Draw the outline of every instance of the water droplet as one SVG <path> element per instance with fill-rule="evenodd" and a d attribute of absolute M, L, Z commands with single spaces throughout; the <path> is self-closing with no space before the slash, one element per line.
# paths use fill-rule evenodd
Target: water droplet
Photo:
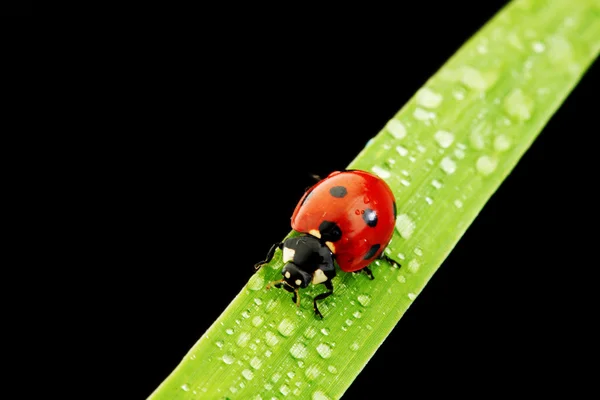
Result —
<path fill-rule="evenodd" d="M 552 63 L 557 64 L 563 62 L 567 62 L 573 59 L 573 50 L 571 45 L 564 37 L 555 35 L 551 37 L 548 41 L 548 45 L 549 49 L 548 53 L 548 57 Z"/>
<path fill-rule="evenodd" d="M 455 161 L 448 157 L 444 157 L 440 162 L 440 166 L 443 171 L 448 174 L 452 174 L 455 172 L 457 167 Z"/>
<path fill-rule="evenodd" d="M 315 391 L 312 395 L 312 400 L 330 400 L 330 399 L 324 392 L 320 391 Z"/>
<path fill-rule="evenodd" d="M 433 204 L 433 199 L 432 199 L 429 197 L 425 197 L 425 201 L 430 205 Z"/>
<path fill-rule="evenodd" d="M 267 350 L 266 349 L 265 354 L 266 357 L 270 357 L 272 354 L 273 353 L 269 350 Z"/>
<path fill-rule="evenodd" d="M 421 248 L 417 247 L 413 250 L 416 255 L 421 256 L 423 255 L 423 252 Z"/>
<path fill-rule="evenodd" d="M 300 343 L 294 343 L 290 349 L 290 354 L 296 359 L 302 359 L 306 357 L 308 353 L 306 346 Z"/>
<path fill-rule="evenodd" d="M 311 365 L 310 367 L 309 365 L 305 371 L 305 375 L 307 379 L 312 380 L 318 378 L 321 373 L 321 372 L 318 366 L 314 365 Z"/>
<path fill-rule="evenodd" d="M 266 340 L 266 344 L 271 347 L 277 345 L 277 344 L 279 341 L 278 337 L 272 332 L 271 331 L 267 331 L 265 335 Z"/>
<path fill-rule="evenodd" d="M 404 179 L 401 179 L 400 181 L 402 185 L 407 186 L 411 185 L 410 184 L 410 182 Z"/>
<path fill-rule="evenodd" d="M 397 277 L 397 280 L 401 283 L 406 283 L 406 278 L 402 275 L 399 274 Z"/>
<path fill-rule="evenodd" d="M 457 100 L 463 100 L 465 97 L 465 92 L 462 90 L 454 90 L 452 93 L 453 97 Z"/>
<path fill-rule="evenodd" d="M 403 139 L 406 135 L 406 129 L 402 122 L 399 122 L 401 121 L 394 119 L 392 119 L 387 122 L 385 129 L 395 138 L 398 139 Z"/>
<path fill-rule="evenodd" d="M 416 225 L 412 218 L 406 214 L 402 214 L 397 217 L 395 225 L 400 235 L 405 239 L 409 239 L 412 235 L 415 229 Z"/>
<path fill-rule="evenodd" d="M 262 289 L 264 284 L 264 280 L 261 275 L 257 274 L 256 272 L 249 280 L 247 284 L 248 289 L 253 290 L 253 291 L 260 290 Z"/>
<path fill-rule="evenodd" d="M 257 394 L 258 395 L 256 395 L 251 399 L 254 400 L 263 400 L 262 396 L 261 396 Z"/>
<path fill-rule="evenodd" d="M 371 300 L 371 296 L 370 296 L 366 294 L 362 294 L 358 296 L 357 299 L 360 304 L 365 307 L 368 306 Z"/>
<path fill-rule="evenodd" d="M 296 327 L 296 326 L 290 319 L 284 318 L 280 323 L 277 328 L 280 334 L 286 337 L 289 337 L 294 331 Z"/>
<path fill-rule="evenodd" d="M 438 145 L 443 148 L 447 148 L 453 143 L 454 139 L 454 134 L 450 132 L 442 130 L 438 130 L 434 135 L 434 138 Z"/>
<path fill-rule="evenodd" d="M 226 364 L 231 364 L 235 361 L 235 357 L 233 355 L 229 354 L 224 354 L 221 359 Z"/>
<path fill-rule="evenodd" d="M 331 347 L 327 344 L 323 343 L 320 343 L 317 347 L 316 349 L 318 353 L 322 358 L 326 359 L 330 357 L 331 357 L 332 351 Z"/>
<path fill-rule="evenodd" d="M 486 45 L 484 44 L 478 44 L 476 48 L 477 52 L 481 54 L 486 54 L 488 51 L 488 49 Z"/>
<path fill-rule="evenodd" d="M 461 75 L 460 79 L 462 83 L 471 89 L 478 90 L 485 90 L 488 86 L 488 84 L 480 71 L 476 69 L 469 66 L 463 66 L 460 70 Z"/>
<path fill-rule="evenodd" d="M 350 346 L 350 348 L 351 350 L 356 351 L 360 348 L 359 344 L 355 342 Z"/>
<path fill-rule="evenodd" d="M 328 368 L 327 366 L 327 371 L 331 372 L 333 374 L 337 374 L 337 368 L 332 365 L 331 364 Z"/>
<path fill-rule="evenodd" d="M 245 379 L 250 380 L 254 377 L 254 373 L 250 370 L 248 369 L 244 369 L 241 374 Z"/>
<path fill-rule="evenodd" d="M 379 166 L 373 166 L 371 169 L 372 173 L 373 172 L 381 178 L 384 179 L 390 178 L 391 177 L 391 173 L 387 170 Z"/>
<path fill-rule="evenodd" d="M 419 270 L 420 266 L 420 264 L 416 259 L 412 259 L 408 264 L 408 270 L 413 273 L 415 273 Z"/>
<path fill-rule="evenodd" d="M 454 152 L 455 157 L 459 159 L 464 159 L 465 155 L 464 151 L 461 149 L 455 149 Z"/>
<path fill-rule="evenodd" d="M 501 152 L 505 151 L 509 149 L 511 145 L 511 141 L 510 138 L 505 135 L 500 135 L 495 138 L 494 143 L 494 149 L 499 152 Z"/>
<path fill-rule="evenodd" d="M 265 308 L 265 311 L 268 312 L 272 311 L 273 309 L 277 307 L 278 303 L 278 300 L 276 300 L 272 299 L 268 301 Z"/>
<path fill-rule="evenodd" d="M 236 393 L 238 390 L 238 389 L 232 386 L 232 387 L 229 388 L 229 389 L 232 393 Z M 228 400 L 227 396 L 226 398 L 225 396 L 224 400 Z"/>
<path fill-rule="evenodd" d="M 371 325 L 368 324 L 364 327 L 368 330 L 372 330 L 373 329 Z"/>
<path fill-rule="evenodd" d="M 435 92 L 430 89 L 425 87 L 417 91 L 416 96 L 416 102 L 421 106 L 428 108 L 435 108 L 439 106 L 443 100 L 443 96 Z"/>
<path fill-rule="evenodd" d="M 252 320 L 252 325 L 256 327 L 258 327 L 263 323 L 264 319 L 260 316 L 255 316 Z"/>
<path fill-rule="evenodd" d="M 463 204 L 461 200 L 458 199 L 454 201 L 454 205 L 458 208 L 462 208 Z"/>
<path fill-rule="evenodd" d="M 242 317 L 245 319 L 249 318 L 250 315 L 248 311 L 244 311 L 242 314 Z"/>
<path fill-rule="evenodd" d="M 432 119 L 436 119 L 436 114 L 432 112 L 430 112 L 424 109 L 417 107 L 413 113 L 414 118 L 418 120 L 427 122 Z"/>
<path fill-rule="evenodd" d="M 190 388 L 188 384 L 186 383 L 182 385 L 181 388 L 182 390 L 187 392 L 188 390 L 189 392 Z"/>
<path fill-rule="evenodd" d="M 398 253 L 397 256 L 400 260 L 404 260 L 405 259 L 405 255 L 402 253 Z"/>
<path fill-rule="evenodd" d="M 435 179 L 430 183 L 437 189 L 440 189 L 443 185 L 442 183 Z"/>
<path fill-rule="evenodd" d="M 354 322 L 350 319 L 348 319 L 345 321 L 346 325 L 351 326 L 353 323 Z"/>
<path fill-rule="evenodd" d="M 245 347 L 248 343 L 251 337 L 251 334 L 247 332 L 242 332 L 238 337 L 236 344 L 240 347 Z"/>
<path fill-rule="evenodd" d="M 302 360 L 298 360 L 297 363 L 298 367 L 303 368 L 304 368 L 304 362 Z"/>
<path fill-rule="evenodd" d="M 537 53 L 542 53 L 545 49 L 545 45 L 542 43 L 538 41 L 537 41 L 532 44 L 532 49 Z"/>
<path fill-rule="evenodd" d="M 496 158 L 489 156 L 485 155 L 478 158 L 476 163 L 476 167 L 477 171 L 484 175 L 488 175 L 494 172 L 497 166 L 498 162 Z"/>
<path fill-rule="evenodd" d="M 226 332 L 228 335 L 232 335 L 234 333 L 233 329 L 229 328 L 227 330 L 226 328 Z"/>
<path fill-rule="evenodd" d="M 533 109 L 534 104 L 533 100 L 526 95 L 522 90 L 517 88 L 513 90 L 505 97 L 503 105 L 506 112 L 513 118 L 522 121 L 530 120 Z"/>
<path fill-rule="evenodd" d="M 329 335 L 330 331 L 328 328 L 323 328 L 322 330 L 321 328 L 321 333 L 326 336 Z"/>
<path fill-rule="evenodd" d="M 190 360 L 192 360 L 196 359 L 196 355 L 194 354 L 193 353 L 190 357 Z"/>
<path fill-rule="evenodd" d="M 311 326 L 310 326 L 305 330 L 304 335 L 307 339 L 309 339 L 313 338 L 316 334 L 317 332 L 315 328 Z"/>
<path fill-rule="evenodd" d="M 272 385 L 267 383 L 267 384 L 264 385 L 265 390 L 269 391 L 271 390 L 273 386 Z"/>
<path fill-rule="evenodd" d="M 286 396 L 290 393 L 291 389 L 286 385 L 284 384 L 279 388 L 279 392 L 285 396 Z"/>
<path fill-rule="evenodd" d="M 356 319 L 357 317 L 357 319 L 362 317 L 362 313 L 360 311 L 356 311 L 352 314 Z"/>
<path fill-rule="evenodd" d="M 287 373 L 287 376 L 291 379 L 295 377 L 295 373 L 292 371 L 291 371 Z"/>
<path fill-rule="evenodd" d="M 408 151 L 405 147 L 398 145 L 397 147 L 396 145 L 396 150 L 400 155 L 404 157 L 404 156 L 408 155 Z"/>
<path fill-rule="evenodd" d="M 222 348 L 224 344 L 224 342 L 222 341 L 217 341 L 215 344 L 218 346 L 216 347 Z"/>
<path fill-rule="evenodd" d="M 408 293 L 408 298 L 411 300 L 415 300 L 417 296 L 415 295 L 417 294 L 415 294 L 411 292 L 412 293 Z"/>
<path fill-rule="evenodd" d="M 262 365 L 262 360 L 259 358 L 255 356 L 250 361 L 250 366 L 254 369 L 259 369 Z"/>
<path fill-rule="evenodd" d="M 262 300 L 259 298 L 255 298 L 254 301 L 255 304 L 259 306 L 262 304 Z"/>

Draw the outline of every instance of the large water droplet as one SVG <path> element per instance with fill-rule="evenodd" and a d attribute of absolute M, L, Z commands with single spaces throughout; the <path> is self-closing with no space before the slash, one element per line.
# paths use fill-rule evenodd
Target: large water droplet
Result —
<path fill-rule="evenodd" d="M 277 383 L 278 381 L 281 377 L 281 373 L 277 372 L 272 375 L 271 380 L 273 383 Z"/>
<path fill-rule="evenodd" d="M 525 121 L 530 119 L 533 111 L 534 104 L 533 100 L 524 93 L 521 89 L 517 88 L 512 90 L 505 98 L 503 103 L 505 111 L 513 118 L 518 120 Z"/>
<path fill-rule="evenodd" d="M 251 334 L 247 332 L 242 332 L 238 337 L 236 344 L 240 347 L 245 347 L 248 343 L 251 337 Z"/>
<path fill-rule="evenodd" d="M 390 171 L 379 166 L 373 166 L 371 169 L 372 173 L 373 172 L 381 178 L 384 179 L 390 178 L 392 176 L 391 175 Z"/>
<path fill-rule="evenodd" d="M 314 327 L 310 326 L 305 330 L 304 335 L 307 339 L 311 339 L 317 334 L 317 330 Z"/>
<path fill-rule="evenodd" d="M 229 328 L 225 331 L 228 335 L 232 335 L 234 333 L 233 329 Z"/>
<path fill-rule="evenodd" d="M 279 341 L 278 337 L 272 332 L 271 331 L 267 331 L 265 334 L 266 342 L 267 345 L 272 347 L 273 346 L 277 345 L 277 344 Z"/>
<path fill-rule="evenodd" d="M 326 336 L 329 335 L 330 331 L 328 328 L 322 328 L 321 331 L 322 334 Z"/>
<path fill-rule="evenodd" d="M 288 386 L 284 384 L 279 388 L 279 392 L 285 396 L 287 396 L 291 391 L 291 390 Z"/>
<path fill-rule="evenodd" d="M 277 328 L 280 334 L 281 334 L 286 337 L 290 336 L 294 331 L 296 327 L 296 326 L 290 319 L 284 318 L 280 323 Z"/>
<path fill-rule="evenodd" d="M 398 145 L 400 146 L 396 146 L 396 150 L 400 155 L 404 157 L 404 156 L 408 155 L 408 151 L 405 147 Z"/>
<path fill-rule="evenodd" d="M 443 99 L 442 95 L 435 92 L 428 88 L 425 87 L 416 92 L 416 102 L 421 106 L 428 108 L 434 108 L 438 107 L 441 103 Z"/>
<path fill-rule="evenodd" d="M 254 373 L 250 370 L 248 369 L 244 369 L 241 374 L 245 379 L 250 380 L 254 377 Z"/>
<path fill-rule="evenodd" d="M 258 327 L 263 323 L 264 319 L 260 316 L 255 316 L 252 320 L 252 325 L 256 327 Z"/>
<path fill-rule="evenodd" d="M 365 307 L 368 306 L 371 300 L 371 296 L 366 294 L 360 294 L 357 298 L 358 302 L 363 306 Z"/>
<path fill-rule="evenodd" d="M 494 172 L 497 166 L 498 162 L 496 158 L 489 156 L 485 155 L 478 158 L 476 163 L 476 167 L 477 171 L 484 175 L 489 175 Z"/>
<path fill-rule="evenodd" d="M 264 284 L 264 280 L 260 274 L 256 273 L 249 279 L 247 286 L 248 288 L 249 289 L 254 291 L 262 289 Z"/>
<path fill-rule="evenodd" d="M 408 270 L 413 273 L 415 273 L 419 270 L 420 266 L 420 264 L 416 259 L 412 259 L 408 264 Z"/>
<path fill-rule="evenodd" d="M 312 400 L 330 400 L 330 398 L 323 392 L 319 390 L 320 391 L 315 391 L 312 395 Z"/>
<path fill-rule="evenodd" d="M 259 358 L 255 356 L 250 361 L 250 366 L 255 369 L 259 369 L 262 365 L 262 360 Z"/>
<path fill-rule="evenodd" d="M 444 157 L 440 162 L 440 166 L 443 171 L 448 174 L 452 174 L 455 172 L 457 167 L 455 161 L 448 157 Z"/>
<path fill-rule="evenodd" d="M 413 114 L 414 118 L 421 121 L 428 122 L 431 120 L 436 118 L 436 114 L 433 112 L 428 111 L 424 109 L 418 107 L 414 110 Z"/>
<path fill-rule="evenodd" d="M 362 317 L 362 313 L 360 311 L 356 311 L 352 314 L 356 319 L 357 317 L 357 319 Z"/>
<path fill-rule="evenodd" d="M 501 152 L 505 151 L 509 149 L 511 145 L 511 141 L 510 138 L 505 135 L 500 135 L 495 138 L 494 143 L 494 149 L 499 152 Z"/>
<path fill-rule="evenodd" d="M 406 129 L 404 125 L 400 121 L 395 119 L 390 119 L 386 125 L 386 129 L 394 138 L 399 139 L 403 139 L 406 135 Z"/>
<path fill-rule="evenodd" d="M 182 385 L 181 388 L 182 390 L 187 392 L 188 390 L 189 392 L 190 388 L 188 384 L 186 383 Z"/>
<path fill-rule="evenodd" d="M 317 347 L 316 349 L 318 353 L 322 358 L 326 359 L 330 357 L 331 357 L 332 351 L 331 347 L 327 344 L 323 343 L 320 343 Z"/>
<path fill-rule="evenodd" d="M 415 294 L 411 292 L 412 293 L 408 293 L 408 296 L 410 300 L 415 300 L 417 296 L 415 295 L 417 294 Z"/>
<path fill-rule="evenodd" d="M 296 359 L 302 359 L 306 357 L 308 353 L 306 346 L 305 346 L 301 343 L 294 343 L 290 349 L 290 354 Z"/>
<path fill-rule="evenodd" d="M 412 218 L 406 214 L 399 214 L 396 220 L 395 226 L 400 235 L 405 239 L 409 239 L 412 235 L 415 229 L 416 225 Z"/>
<path fill-rule="evenodd" d="M 226 364 L 231 364 L 235 361 L 235 357 L 233 355 L 229 354 L 224 354 L 221 359 Z"/>
<path fill-rule="evenodd" d="M 306 378 L 310 380 L 314 380 L 314 379 L 318 378 L 321 373 L 321 372 L 318 366 L 314 365 L 311 365 L 306 368 L 305 373 Z"/>
<path fill-rule="evenodd" d="M 438 145 L 443 148 L 447 148 L 453 143 L 454 139 L 454 134 L 450 132 L 442 130 L 438 130 L 434 135 L 434 138 Z"/>
<path fill-rule="evenodd" d="M 435 179 L 430 183 L 437 189 L 440 189 L 443 185 L 442 183 Z"/>

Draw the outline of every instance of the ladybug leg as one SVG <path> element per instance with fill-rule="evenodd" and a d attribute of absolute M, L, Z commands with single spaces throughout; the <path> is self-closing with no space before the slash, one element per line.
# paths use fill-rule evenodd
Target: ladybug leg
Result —
<path fill-rule="evenodd" d="M 368 267 L 369 266 L 365 267 L 361 270 L 364 271 L 366 273 L 370 280 L 373 280 L 374 278 L 373 274 L 370 268 Z"/>
<path fill-rule="evenodd" d="M 268 253 L 265 259 L 265 260 L 259 262 L 254 265 L 255 270 L 256 270 L 260 269 L 263 265 L 269 263 L 272 259 L 277 248 L 282 249 L 283 245 L 282 241 L 277 243 L 273 244 Z"/>
<path fill-rule="evenodd" d="M 387 254 L 382 253 L 379 258 L 389 263 L 393 266 L 399 268 L 401 267 L 401 265 L 391 258 L 386 255 Z"/>
<path fill-rule="evenodd" d="M 328 290 L 327 292 L 320 294 L 315 297 L 313 302 L 315 314 L 321 318 L 323 318 L 323 317 L 317 306 L 317 301 L 325 299 L 333 293 L 333 287 L 332 282 L 328 280 L 323 283 Z"/>

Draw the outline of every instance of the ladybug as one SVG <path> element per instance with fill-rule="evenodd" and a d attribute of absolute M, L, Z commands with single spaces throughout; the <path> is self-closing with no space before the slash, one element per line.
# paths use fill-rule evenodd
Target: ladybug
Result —
<path fill-rule="evenodd" d="M 284 266 L 281 271 L 283 278 L 268 285 L 267 289 L 274 286 L 294 293 L 292 301 L 299 305 L 299 288 L 305 288 L 310 284 L 323 284 L 328 291 L 316 296 L 313 301 L 315 314 L 322 318 L 316 302 L 333 294 L 332 278 L 336 275 L 336 264 L 344 272 L 366 272 L 370 279 L 374 278 L 369 266 L 376 259 L 384 259 L 399 268 L 399 264 L 384 254 L 384 250 L 392 238 L 396 217 L 396 203 L 393 193 L 385 181 L 376 175 L 362 170 L 345 170 L 332 172 L 325 178 L 320 180 L 306 191 L 296 206 L 291 219 L 291 229 L 301 234 L 272 245 L 265 260 L 255 264 L 255 270 L 271 261 L 277 248 L 281 250 Z"/>

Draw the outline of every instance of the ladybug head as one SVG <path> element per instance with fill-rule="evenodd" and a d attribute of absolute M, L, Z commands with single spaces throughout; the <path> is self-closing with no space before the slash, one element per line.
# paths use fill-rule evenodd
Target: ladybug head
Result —
<path fill-rule="evenodd" d="M 311 283 L 312 277 L 310 274 L 300 269 L 292 262 L 288 262 L 282 269 L 283 280 L 285 289 L 290 292 L 297 290 L 299 288 L 305 288 Z"/>

